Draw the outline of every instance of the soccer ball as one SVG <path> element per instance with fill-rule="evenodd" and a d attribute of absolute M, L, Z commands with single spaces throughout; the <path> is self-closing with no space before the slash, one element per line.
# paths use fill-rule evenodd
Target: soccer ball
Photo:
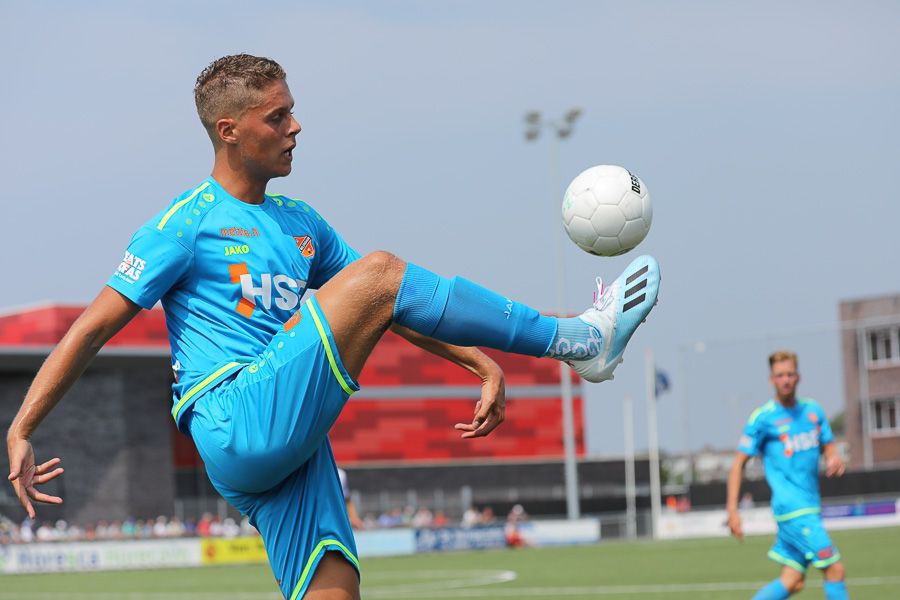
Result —
<path fill-rule="evenodd" d="M 589 168 L 578 175 L 567 188 L 562 205 L 563 226 L 571 240 L 582 249 L 592 254 L 603 256 L 617 256 L 634 248 L 645 238 L 651 225 L 652 215 L 649 192 L 644 184 L 637 176 L 620 166 L 602 165 Z"/>

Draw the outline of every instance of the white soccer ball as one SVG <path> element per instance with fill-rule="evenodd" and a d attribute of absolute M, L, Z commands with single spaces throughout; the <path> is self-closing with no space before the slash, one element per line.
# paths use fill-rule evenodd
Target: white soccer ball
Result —
<path fill-rule="evenodd" d="M 565 230 L 572 241 L 582 249 L 592 254 L 603 256 L 614 256 L 622 254 L 634 248 L 645 238 L 651 225 L 652 213 L 649 193 L 645 185 L 637 176 L 620 166 L 598 165 L 583 171 L 572 181 L 566 190 L 562 206 L 562 214 Z"/>

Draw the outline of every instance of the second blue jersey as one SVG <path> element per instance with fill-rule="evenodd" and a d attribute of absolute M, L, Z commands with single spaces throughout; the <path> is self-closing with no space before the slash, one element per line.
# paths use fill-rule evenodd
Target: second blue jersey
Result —
<path fill-rule="evenodd" d="M 746 425 L 738 447 L 739 451 L 751 456 L 759 455 L 763 462 L 766 478 L 772 493 L 771 506 L 777 521 L 819 511 L 820 503 L 818 476 L 819 460 L 823 445 L 833 441 L 832 431 L 821 407 L 810 399 L 798 398 L 794 406 L 788 408 L 772 399 L 754 412 Z"/>
<path fill-rule="evenodd" d="M 181 427 L 180 417 L 199 395 L 260 356 L 273 336 L 289 325 L 307 288 L 316 289 L 360 256 L 306 202 L 269 194 L 261 205 L 248 204 L 229 195 L 211 176 L 197 187 L 183 194 L 136 232 L 108 285 L 140 306 L 149 309 L 160 299 L 165 312 L 175 374 L 173 415 Z"/>

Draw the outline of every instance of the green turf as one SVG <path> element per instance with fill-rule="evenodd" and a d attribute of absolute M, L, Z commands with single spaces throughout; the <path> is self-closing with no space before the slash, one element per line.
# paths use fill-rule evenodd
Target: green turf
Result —
<path fill-rule="evenodd" d="M 748 538 L 743 544 L 730 539 L 627 543 L 611 542 L 588 546 L 434 554 L 363 560 L 363 598 L 417 599 L 496 598 L 547 600 L 558 598 L 581 600 L 593 598 L 629 600 L 670 597 L 687 599 L 726 600 L 751 598 L 755 589 L 775 577 L 779 568 L 765 557 L 772 536 Z M 45 575 L 0 576 L 0 600 L 80 600 L 84 599 L 169 600 L 181 599 L 272 600 L 279 598 L 267 566 L 244 566 L 195 569 Z M 849 576 L 849 589 L 853 600 L 882 600 L 900 596 L 900 527 L 833 533 L 833 539 L 842 552 Z M 822 598 L 820 574 L 811 572 L 808 589 L 795 598 Z"/>

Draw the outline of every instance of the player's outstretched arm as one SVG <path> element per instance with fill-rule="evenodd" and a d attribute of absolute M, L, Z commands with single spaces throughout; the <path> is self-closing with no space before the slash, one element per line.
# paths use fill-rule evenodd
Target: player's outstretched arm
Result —
<path fill-rule="evenodd" d="M 31 501 L 59 504 L 63 499 L 42 493 L 35 487 L 62 475 L 63 469 L 59 467 L 60 459 L 54 458 L 40 465 L 36 464 L 30 440 L 38 426 L 83 372 L 102 346 L 140 311 L 141 308 L 110 287 L 105 287 L 97 297 L 75 322 L 41 367 L 28 391 L 21 407 L 7 432 L 7 447 L 10 465 L 8 479 L 12 484 L 19 499 L 31 518 L 36 515 Z"/>
<path fill-rule="evenodd" d="M 738 451 L 729 474 L 727 485 L 727 497 L 726 506 L 728 517 L 727 524 L 732 534 L 739 540 L 743 540 L 743 533 L 742 524 L 738 508 L 738 500 L 743 474 L 744 467 L 749 456 L 742 452 Z"/>
<path fill-rule="evenodd" d="M 471 423 L 458 423 L 453 427 L 462 432 L 462 438 L 472 438 L 486 436 L 498 426 L 505 419 L 505 384 L 503 372 L 497 363 L 475 347 L 464 347 L 451 345 L 420 334 L 400 325 L 393 324 L 391 330 L 416 345 L 436 355 L 446 359 L 470 371 L 481 379 L 481 396 L 476 404 L 474 418 Z"/>

